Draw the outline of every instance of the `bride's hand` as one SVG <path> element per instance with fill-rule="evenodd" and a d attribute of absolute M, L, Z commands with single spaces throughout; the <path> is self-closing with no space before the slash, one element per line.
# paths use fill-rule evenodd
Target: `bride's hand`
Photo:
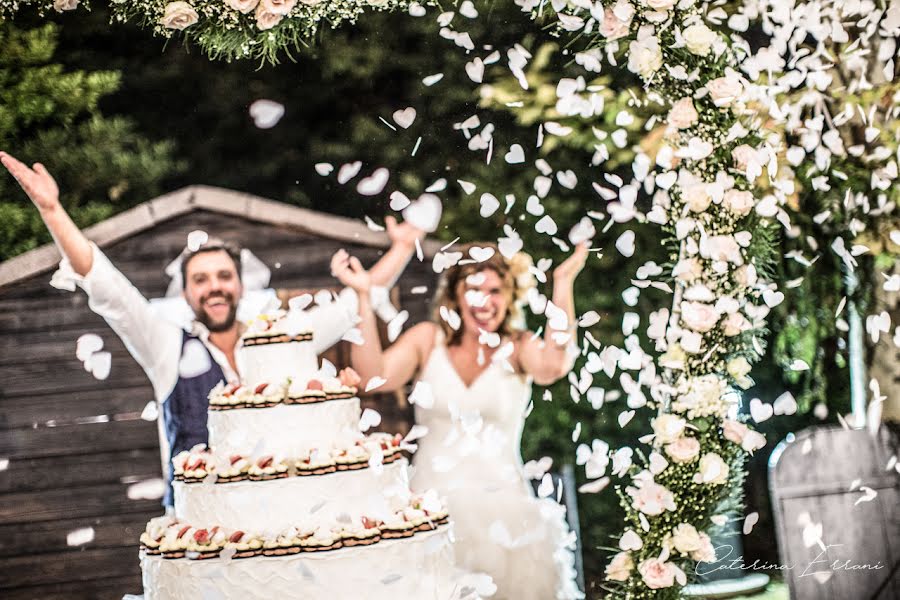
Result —
<path fill-rule="evenodd" d="M 564 281 L 573 282 L 585 265 L 588 254 L 589 242 L 585 241 L 577 245 L 571 255 L 554 269 L 553 275 L 554 281 Z"/>
<path fill-rule="evenodd" d="M 345 250 L 341 249 L 333 255 L 331 262 L 331 272 L 341 283 L 351 288 L 360 294 L 369 293 L 371 286 L 371 279 L 368 271 L 365 269 L 357 258 L 349 255 Z"/>
<path fill-rule="evenodd" d="M 392 244 L 398 244 L 412 247 L 415 243 L 416 239 L 421 239 L 425 236 L 425 232 L 408 222 L 398 223 L 395 217 L 388 215 L 385 219 L 386 229 Z"/>
<path fill-rule="evenodd" d="M 35 163 L 33 170 L 23 163 L 5 152 L 0 151 L 0 161 L 17 181 L 38 209 L 43 212 L 51 211 L 59 207 L 59 189 L 54 179 L 41 163 Z"/>

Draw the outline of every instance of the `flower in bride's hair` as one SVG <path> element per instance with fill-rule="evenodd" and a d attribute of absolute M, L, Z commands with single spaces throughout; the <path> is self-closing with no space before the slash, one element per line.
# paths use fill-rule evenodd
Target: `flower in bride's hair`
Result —
<path fill-rule="evenodd" d="M 231 8 L 243 14 L 249 13 L 254 10 L 259 2 L 259 0 L 224 0 L 225 4 Z"/>
<path fill-rule="evenodd" d="M 182 30 L 197 22 L 199 17 L 197 11 L 188 3 L 183 1 L 169 2 L 165 7 L 163 16 L 160 18 L 159 23 L 169 29 L 173 29 Z"/>

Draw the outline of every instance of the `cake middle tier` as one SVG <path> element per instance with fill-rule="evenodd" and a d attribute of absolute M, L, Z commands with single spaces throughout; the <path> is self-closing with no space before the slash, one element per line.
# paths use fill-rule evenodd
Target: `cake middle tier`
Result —
<path fill-rule="evenodd" d="M 223 453 L 245 453 L 299 456 L 313 448 L 321 448 L 349 442 L 359 437 L 360 402 L 357 397 L 305 404 L 277 405 L 272 407 L 209 411 L 208 418 L 209 446 Z"/>
<path fill-rule="evenodd" d="M 226 528 L 260 532 L 281 530 L 288 526 L 314 518 L 326 519 L 345 513 L 353 515 L 374 515 L 385 510 L 390 493 L 396 494 L 398 489 L 408 490 L 408 462 L 402 458 L 381 467 L 262 481 L 245 481 L 223 484 L 206 484 L 174 482 L 175 514 L 179 520 L 204 526 L 218 525 Z"/>

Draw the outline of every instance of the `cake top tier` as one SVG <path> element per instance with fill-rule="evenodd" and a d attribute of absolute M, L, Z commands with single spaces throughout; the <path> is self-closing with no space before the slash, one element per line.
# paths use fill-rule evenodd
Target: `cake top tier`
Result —
<path fill-rule="evenodd" d="M 259 315 L 246 322 L 246 328 L 241 338 L 244 347 L 274 343 L 313 341 L 313 331 L 310 317 L 304 311 L 292 309 L 287 311 L 279 308 L 275 308 Z"/>

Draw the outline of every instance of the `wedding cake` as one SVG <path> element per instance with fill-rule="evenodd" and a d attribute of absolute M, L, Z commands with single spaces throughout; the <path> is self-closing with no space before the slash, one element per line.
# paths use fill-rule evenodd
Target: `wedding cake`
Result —
<path fill-rule="evenodd" d="M 151 520 L 140 540 L 145 600 L 189 600 L 270 598 L 319 599 L 450 599 L 460 595 L 454 572 L 448 516 L 435 493 L 414 494 L 409 490 L 406 458 L 400 452 L 412 446 L 398 436 L 380 433 L 364 435 L 375 415 L 362 413 L 355 387 L 360 379 L 349 368 L 339 372 L 325 360 L 321 368 L 311 342 L 314 332 L 303 311 L 291 310 L 262 315 L 249 322 L 236 358 L 242 377 L 240 384 L 221 383 L 210 392 L 208 417 L 209 447 L 202 445 L 174 457 L 174 514 Z"/>

